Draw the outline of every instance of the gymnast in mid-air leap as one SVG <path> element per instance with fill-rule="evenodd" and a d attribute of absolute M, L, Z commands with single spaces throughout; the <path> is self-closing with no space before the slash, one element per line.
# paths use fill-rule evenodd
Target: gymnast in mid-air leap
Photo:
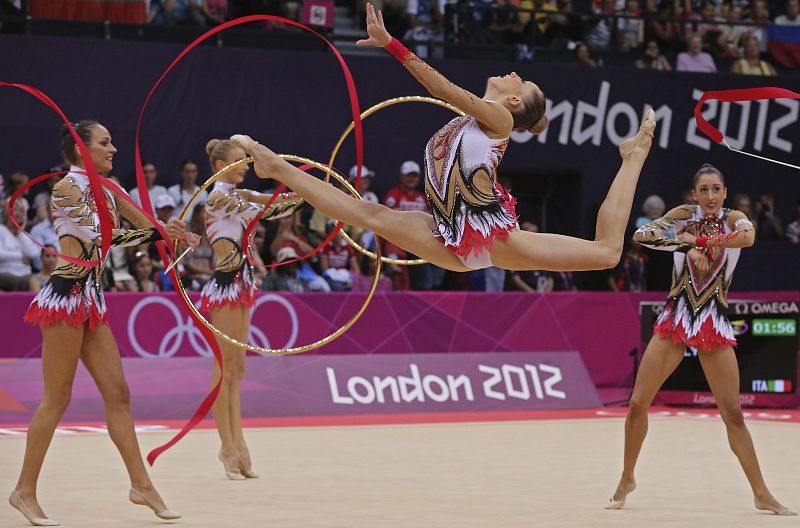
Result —
<path fill-rule="evenodd" d="M 496 182 L 496 169 L 514 131 L 542 132 L 547 126 L 545 95 L 535 83 L 521 79 L 516 73 L 488 78 L 485 95 L 481 98 L 455 85 L 391 37 L 385 28 L 381 13 L 367 4 L 367 30 L 369 37 L 357 44 L 383 47 L 399 60 L 431 94 L 452 104 L 468 114 L 450 121 L 429 140 L 424 155 L 425 189 L 432 214 L 418 211 L 396 211 L 382 205 L 358 200 L 287 163 L 269 149 L 246 135 L 235 135 L 230 138 L 254 158 L 255 172 L 260 178 L 273 178 L 285 184 L 326 216 L 369 230 L 435 265 L 454 271 L 465 271 L 493 266 L 513 270 L 579 271 L 614 267 L 620 258 L 636 185 L 653 140 L 655 117 L 652 109 L 646 112 L 638 133 L 620 145 L 622 164 L 598 213 L 595 240 L 586 240 L 555 234 L 530 233 L 518 229 L 514 199 Z"/>

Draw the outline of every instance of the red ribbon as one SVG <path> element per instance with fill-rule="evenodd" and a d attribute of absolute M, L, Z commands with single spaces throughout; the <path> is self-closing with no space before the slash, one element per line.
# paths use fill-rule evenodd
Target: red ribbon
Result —
<path fill-rule="evenodd" d="M 49 173 L 36 177 L 20 187 L 11 197 L 9 203 L 9 209 L 12 221 L 16 227 L 37 245 L 46 251 L 60 258 L 77 265 L 85 267 L 93 267 L 100 264 L 99 261 L 89 261 L 72 257 L 46 247 L 38 241 L 31 237 L 29 233 L 22 228 L 13 215 L 13 207 L 17 199 L 19 199 L 25 191 L 37 184 L 50 178 L 68 174 L 70 171 L 59 171 Z M 129 197 L 126 192 L 111 180 L 101 177 L 100 182 L 101 186 L 111 189 L 118 197 L 126 201 L 146 216 L 161 235 L 164 240 L 169 240 L 168 235 L 159 222 L 149 213 L 145 211 Z M 88 174 L 83 169 L 79 173 Z M 92 264 L 95 262 L 99 264 Z"/>
<path fill-rule="evenodd" d="M 99 266 L 110 249 L 113 226 L 105 195 L 102 189 L 102 178 L 97 171 L 88 148 L 74 129 L 71 123 L 56 103 L 41 91 L 31 86 L 13 83 L 0 82 L 0 87 L 10 87 L 19 89 L 33 96 L 57 113 L 62 120 L 68 127 L 70 133 L 76 142 L 85 165 L 90 184 L 90 190 L 97 206 L 101 232 L 101 243 L 100 258 L 96 260 L 90 260 L 74 259 L 56 252 L 51 252 L 73 263 L 86 267 Z M 13 204 L 22 193 L 16 192 L 9 203 L 9 211 L 13 219 Z M 30 185 L 24 186 L 22 190 L 27 189 Z M 36 179 L 37 182 L 47 178 Z"/>
<path fill-rule="evenodd" d="M 255 266 L 271 269 L 281 266 L 306 260 L 319 252 L 333 240 L 343 226 L 343 222 L 338 222 L 334 230 L 317 246 L 307 253 L 297 258 L 278 263 L 266 265 L 260 264 L 255 262 L 250 251 L 250 237 L 257 224 L 282 191 L 286 189 L 286 184 L 280 184 L 264 208 L 247 226 L 243 235 L 242 248 L 250 263 Z M 309 165 L 304 165 L 297 168 L 304 171 L 315 167 Z"/>
<path fill-rule="evenodd" d="M 355 129 L 356 157 L 358 169 L 357 186 L 360 182 L 361 170 L 363 163 L 363 135 L 359 104 L 354 80 L 348 66 L 339 52 L 325 37 L 303 24 L 285 18 L 269 15 L 251 15 L 226 22 L 206 32 L 191 43 L 171 62 L 150 90 L 140 111 L 137 123 L 135 139 L 135 164 L 137 184 L 140 189 L 147 189 L 141 165 L 140 144 L 140 133 L 144 112 L 151 98 L 162 81 L 176 65 L 187 53 L 212 36 L 229 28 L 252 22 L 263 21 L 273 21 L 296 27 L 311 33 L 324 41 L 334 54 L 339 63 L 346 82 Z M 210 410 L 220 390 L 222 375 L 220 380 L 187 423 L 169 442 L 152 450 L 146 457 L 151 466 L 159 455 L 176 443 L 200 422 Z M 199 329 L 211 346 L 214 356 L 222 371 L 222 358 L 214 336 L 199 320 L 190 309 L 190 315 Z M 143 208 L 151 209 L 148 192 L 140 193 Z M 163 250 L 163 244 L 159 242 L 156 246 L 164 261 L 167 262 Z M 245 235 L 249 236 L 254 228 L 254 222 L 251 222 Z M 269 202 L 271 204 L 284 186 L 281 186 Z M 173 280 L 177 280 L 174 268 L 172 272 Z M 312 254 L 320 250 L 324 246 L 321 244 Z M 341 228 L 340 224 L 329 239 Z M 243 245 L 247 245 L 247 238 L 243 238 Z M 183 297 L 179 296 L 184 303 Z"/>
<path fill-rule="evenodd" d="M 724 102 L 735 102 L 768 99 L 777 99 L 781 98 L 800 99 L 800 94 L 787 89 L 774 87 L 765 87 L 761 88 L 739 89 L 705 92 L 695 107 L 694 111 L 697 127 L 705 134 L 717 143 L 721 143 L 724 139 L 723 134 L 715 127 L 708 123 L 702 115 L 702 108 L 705 102 L 712 99 Z"/>

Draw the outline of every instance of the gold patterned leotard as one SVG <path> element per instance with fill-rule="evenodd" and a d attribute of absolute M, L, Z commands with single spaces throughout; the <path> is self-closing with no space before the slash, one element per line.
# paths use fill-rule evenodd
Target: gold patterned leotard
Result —
<path fill-rule="evenodd" d="M 48 281 L 35 297 L 24 318 L 28 324 L 48 326 L 64 320 L 73 326 L 81 327 L 88 321 L 91 330 L 106 322 L 106 306 L 103 295 L 101 279 L 107 259 L 98 266 L 88 267 L 75 264 L 59 258 L 56 268 Z M 59 239 L 61 253 L 71 257 L 86 260 L 95 260 L 99 258 L 101 246 L 99 217 L 96 204 L 90 189 L 88 177 L 81 168 L 71 166 L 67 175 L 53 188 L 51 203 L 53 224 Z M 161 240 L 161 236 L 147 217 L 123 199 L 116 200 L 114 192 L 104 187 L 105 194 L 113 224 L 111 246 L 130 246 Z M 130 220 L 138 229 L 120 229 L 120 217 Z"/>
<path fill-rule="evenodd" d="M 264 205 L 252 202 L 256 198 L 266 196 L 254 191 L 241 189 L 237 190 L 233 184 L 219 181 L 215 183 L 206 203 L 206 229 L 207 237 L 213 248 L 216 264 L 212 278 L 204 285 L 201 295 L 201 306 L 207 310 L 214 310 L 226 305 L 232 306 L 243 305 L 249 307 L 254 304 L 256 287 L 252 266 L 243 251 L 242 240 L 246 228 L 253 219 L 264 209 Z M 275 201 L 263 218 L 274 219 L 292 213 L 302 200 Z"/>
<path fill-rule="evenodd" d="M 728 306 L 727 295 L 741 250 L 737 248 L 721 248 L 710 254 L 710 269 L 703 274 L 685 254 L 695 246 L 678 241 L 672 233 L 687 232 L 695 236 L 723 236 L 738 230 L 752 229 L 752 224 L 743 213 L 723 207 L 715 216 L 707 216 L 698 205 L 684 205 L 671 210 L 664 216 L 638 229 L 634 235 L 634 241 L 653 249 L 674 252 L 674 266 L 672 284 L 664 310 L 655 323 L 654 334 L 703 350 L 709 350 L 721 346 L 736 344 L 733 329 L 726 313 Z"/>

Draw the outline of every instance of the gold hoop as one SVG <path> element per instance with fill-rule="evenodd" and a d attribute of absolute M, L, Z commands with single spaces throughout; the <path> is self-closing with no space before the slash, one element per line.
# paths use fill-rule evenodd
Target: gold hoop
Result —
<path fill-rule="evenodd" d="M 466 113 L 451 104 L 436 98 L 420 96 L 405 96 L 386 100 L 371 107 L 363 112 L 360 116 L 362 120 L 384 108 L 398 104 L 405 103 L 417 102 L 433 104 L 450 110 L 463 117 Z M 332 152 L 328 165 L 332 167 L 340 149 L 344 141 L 355 127 L 355 123 L 351 122 L 341 135 Z M 420 265 L 428 262 L 423 259 L 396 259 L 381 256 L 380 258 L 383 263 L 402 265 Z M 377 259 L 378 255 L 364 248 L 350 237 L 343 229 L 341 233 L 351 246 L 359 252 L 373 259 Z M 326 175 L 326 181 L 330 181 Z"/>
<path fill-rule="evenodd" d="M 201 323 L 219 338 L 238 347 L 265 355 L 289 355 L 302 353 L 310 351 L 329 343 L 347 331 L 363 314 L 375 293 L 380 277 L 381 263 L 378 259 L 371 286 L 363 304 L 353 317 L 337 330 L 329 335 L 310 344 L 286 349 L 271 349 L 255 346 L 245 342 L 241 342 L 231 337 L 219 330 L 200 313 L 191 301 L 183 285 L 179 280 L 175 287 Z M 326 181 L 331 175 L 359 200 L 360 195 L 341 174 L 316 161 L 303 157 L 285 154 L 278 155 L 285 160 L 308 165 L 326 173 Z M 251 156 L 223 167 L 209 178 L 195 193 L 187 203 L 179 218 L 183 220 L 203 191 L 209 187 L 220 177 L 230 170 L 243 164 L 249 164 L 254 160 Z M 299 199 L 270 206 L 269 218 L 274 218 L 303 203 L 303 199 Z M 380 244 L 376 244 L 378 255 L 380 254 Z M 178 242 L 175 242 L 175 251 L 177 255 Z"/>

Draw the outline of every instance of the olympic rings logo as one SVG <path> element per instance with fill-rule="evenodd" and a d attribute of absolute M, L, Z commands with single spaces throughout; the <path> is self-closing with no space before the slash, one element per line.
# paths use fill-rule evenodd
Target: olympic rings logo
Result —
<path fill-rule="evenodd" d="M 138 301 L 129 314 L 127 324 L 128 337 L 132 348 L 140 357 L 149 358 L 166 358 L 175 356 L 184 344 L 184 339 L 188 340 L 189 345 L 196 354 L 203 357 L 212 357 L 212 352 L 199 330 L 192 322 L 189 316 L 184 317 L 182 312 L 171 299 L 161 296 L 147 296 Z M 163 306 L 171 314 L 174 324 L 162 337 L 156 351 L 148 350 L 139 340 L 136 329 L 137 320 L 141 312 L 148 308 L 152 310 L 152 305 Z M 270 293 L 257 297 L 256 302 L 251 311 L 251 318 L 262 305 L 273 303 L 282 307 L 289 317 L 291 328 L 289 336 L 284 344 L 279 347 L 272 347 L 268 337 L 262 329 L 251 325 L 247 342 L 266 348 L 289 348 L 294 346 L 297 340 L 299 332 L 299 318 L 293 305 L 286 298 Z M 199 299 L 194 306 L 199 307 Z"/>

